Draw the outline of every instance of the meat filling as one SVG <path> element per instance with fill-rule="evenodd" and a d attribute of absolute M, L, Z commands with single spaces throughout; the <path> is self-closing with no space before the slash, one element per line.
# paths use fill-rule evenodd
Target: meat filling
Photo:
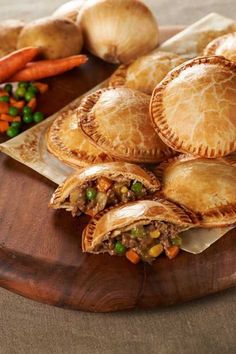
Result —
<path fill-rule="evenodd" d="M 171 259 L 177 255 L 182 241 L 179 235 L 180 229 L 178 226 L 169 223 L 158 221 L 154 221 L 147 225 L 139 225 L 127 231 L 116 232 L 117 236 L 112 238 L 113 235 L 109 234 L 98 251 L 105 251 L 112 255 L 125 255 L 132 263 L 137 263 L 141 260 L 151 263 L 164 251 L 167 256 Z"/>
<path fill-rule="evenodd" d="M 115 205 L 121 202 L 125 202 L 134 201 L 144 198 L 148 194 L 147 190 L 141 182 L 134 180 L 128 180 L 124 178 L 120 177 L 117 181 L 113 181 L 105 177 L 101 177 L 93 181 L 88 182 L 81 187 L 76 189 L 72 191 L 69 197 L 69 202 L 74 216 L 79 214 L 83 212 L 89 215 L 93 216 L 107 207 Z"/>

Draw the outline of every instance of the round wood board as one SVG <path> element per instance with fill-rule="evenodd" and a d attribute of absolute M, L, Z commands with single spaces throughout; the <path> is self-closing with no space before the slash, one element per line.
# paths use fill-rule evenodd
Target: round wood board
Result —
<path fill-rule="evenodd" d="M 179 303 L 204 296 L 236 285 L 236 231 L 231 231 L 203 253 L 199 255 L 194 255 L 183 252 L 175 259 L 171 261 L 164 257 L 160 257 L 152 266 L 146 264 L 132 265 L 123 257 L 111 257 L 107 255 L 95 255 L 83 254 L 81 250 L 81 232 L 87 221 L 86 217 L 74 218 L 64 211 L 55 212 L 47 207 L 51 195 L 56 186 L 52 183 L 35 172 L 6 156 L 1 153 L 0 158 L 0 177 L 2 182 L 0 188 L 0 220 L 1 224 L 0 241 L 0 286 L 32 299 L 57 306 L 81 310 L 99 312 L 105 312 L 137 308 L 148 308 Z M 56 78 L 50 79 L 50 92 L 43 97 L 40 103 L 41 109 L 49 116 L 106 78 L 113 72 L 114 66 L 102 62 L 92 57 L 90 61 L 86 66 Z M 175 33 L 178 29 L 168 29 L 162 33 L 163 38 Z"/>

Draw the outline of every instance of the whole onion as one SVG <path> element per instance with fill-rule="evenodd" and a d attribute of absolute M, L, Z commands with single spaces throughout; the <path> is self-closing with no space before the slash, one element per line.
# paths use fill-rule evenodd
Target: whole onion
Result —
<path fill-rule="evenodd" d="M 128 63 L 140 56 L 147 53 L 156 47 L 158 43 L 159 37 L 158 25 L 152 13 L 142 1 L 136 0 L 88 0 L 82 8 L 78 16 L 77 22 L 81 27 L 84 38 L 85 45 L 90 52 L 106 61 L 113 63 Z"/>

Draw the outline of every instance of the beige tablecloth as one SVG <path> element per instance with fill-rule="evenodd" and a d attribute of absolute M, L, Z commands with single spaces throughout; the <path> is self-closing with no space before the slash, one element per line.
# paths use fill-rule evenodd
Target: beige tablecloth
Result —
<path fill-rule="evenodd" d="M 231 289 L 222 293 L 183 305 L 146 312 L 131 312 L 112 314 L 93 314 L 69 311 L 56 308 L 36 303 L 13 294 L 0 288 L 0 354 L 112 354 L 121 354 L 125 353 L 134 354 L 173 354 L 177 353 L 184 354 L 224 354 L 236 352 L 236 296 L 236 289 Z M 154 9 L 161 25 L 189 24 L 211 12 L 217 12 L 236 19 L 236 0 L 147 0 L 148 4 Z M 0 0 L 0 19 L 15 18 L 29 19 L 47 15 L 65 0 L 23 0 L 19 1 L 7 0 Z"/>

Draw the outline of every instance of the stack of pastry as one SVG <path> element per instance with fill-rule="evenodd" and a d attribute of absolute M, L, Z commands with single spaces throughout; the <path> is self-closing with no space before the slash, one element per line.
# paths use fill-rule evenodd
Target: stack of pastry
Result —
<path fill-rule="evenodd" d="M 186 62 L 175 54 L 155 51 L 138 59 L 129 65 L 121 66 L 111 77 L 109 87 L 88 95 L 75 110 L 64 113 L 55 120 L 47 134 L 48 150 L 64 162 L 77 169 L 54 193 L 50 205 L 55 209 L 64 208 L 76 216 L 85 213 L 92 217 L 85 229 L 82 238 L 82 247 L 85 252 L 96 253 L 108 253 L 112 255 L 125 255 L 131 262 L 137 263 L 141 260 L 151 263 L 163 252 L 171 259 L 178 254 L 181 244 L 181 233 L 190 228 L 199 227 L 209 228 L 236 225 L 236 159 L 232 153 L 236 151 L 236 65 L 233 61 L 235 57 L 236 37 L 234 33 L 215 40 L 207 46 L 203 57 L 198 57 Z"/>

